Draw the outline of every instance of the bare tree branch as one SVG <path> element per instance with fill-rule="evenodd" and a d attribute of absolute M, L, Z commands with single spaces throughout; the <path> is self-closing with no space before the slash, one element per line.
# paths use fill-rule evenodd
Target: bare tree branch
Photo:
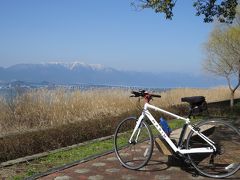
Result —
<path fill-rule="evenodd" d="M 240 25 L 237 23 L 235 23 L 231 26 L 227 25 L 221 26 L 216 26 L 212 32 L 205 46 L 206 57 L 203 64 L 203 68 L 208 72 L 212 74 L 226 78 L 228 86 L 231 92 L 231 106 L 233 105 L 233 101 L 235 91 L 240 87 L 240 59 L 239 61 L 240 55 Z M 234 86 L 232 79 L 234 79 L 237 78 L 237 82 Z M 237 20 L 240 20 L 240 8 L 238 14 Z"/>

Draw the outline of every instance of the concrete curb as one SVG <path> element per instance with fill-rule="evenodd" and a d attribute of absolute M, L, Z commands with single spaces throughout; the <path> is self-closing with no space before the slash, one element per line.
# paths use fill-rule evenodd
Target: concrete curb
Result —
<path fill-rule="evenodd" d="M 107 152 L 101 153 L 87 157 L 83 159 L 72 162 L 68 164 L 65 164 L 65 165 L 53 168 L 50 169 L 45 172 L 37 174 L 27 178 L 24 179 L 27 180 L 37 179 L 41 177 L 46 176 L 53 173 L 64 170 L 65 169 L 72 167 L 81 163 L 83 163 L 100 157 L 103 156 L 110 154 L 114 152 L 114 149 L 108 151 Z M 108 139 L 113 137 L 115 135 L 113 135 L 106 137 L 97 139 L 98 140 L 92 140 L 95 141 L 99 140 L 99 139 L 103 140 Z M 174 128 L 173 132 L 176 131 L 177 131 L 178 134 L 179 132 L 179 128 L 175 129 Z M 154 138 L 155 138 L 159 136 L 154 136 Z"/>
<path fill-rule="evenodd" d="M 22 157 L 17 159 L 11 160 L 4 162 L 3 161 L 0 165 L 0 168 L 13 165 L 19 163 L 30 161 L 38 158 L 44 157 L 50 154 L 68 150 L 78 147 L 88 144 L 93 143 L 97 141 L 101 141 L 106 140 L 113 138 L 113 135 L 111 135 L 109 136 L 103 137 L 95 139 L 88 141 L 82 143 L 76 144 L 69 146 L 54 150 L 41 153 L 36 154 L 29 156 Z"/>
<path fill-rule="evenodd" d="M 68 168 L 72 167 L 81 163 L 83 163 L 100 157 L 103 156 L 110 154 L 114 152 L 114 150 L 111 150 L 109 151 L 95 155 L 90 156 L 86 158 L 79 160 L 73 162 L 65 165 L 53 168 L 50 169 L 45 172 L 37 174 L 33 176 L 26 178 L 24 179 L 26 180 L 30 180 L 37 179 L 41 177 L 43 177 L 56 172 L 61 171 Z"/>

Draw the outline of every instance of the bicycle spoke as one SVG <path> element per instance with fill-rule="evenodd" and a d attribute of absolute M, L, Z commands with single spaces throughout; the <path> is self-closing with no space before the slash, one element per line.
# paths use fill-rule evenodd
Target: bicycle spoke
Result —
<path fill-rule="evenodd" d="M 141 129 L 140 127 L 133 136 L 134 141 L 130 145 L 128 141 L 132 134 L 129 130 L 130 129 L 134 129 L 137 120 L 135 119 L 131 119 L 131 118 L 125 120 L 121 122 L 115 133 L 115 150 L 116 154 L 122 165 L 128 168 L 133 169 L 138 169 L 145 165 L 149 160 L 151 156 L 153 148 L 153 140 L 151 132 L 145 123 L 146 122 L 142 122 L 140 125 Z M 147 145 L 149 149 L 149 153 L 145 156 L 143 155 L 141 147 L 143 145 Z M 127 144 L 126 147 L 121 150 L 120 146 L 117 144 L 120 144 L 123 143 Z M 124 135 L 124 139 L 120 138 Z M 128 130 L 128 134 L 127 132 L 126 130 Z M 121 153 L 125 153 L 125 155 L 123 154 Z M 126 153 L 128 154 L 126 157 Z M 150 143 L 145 143 L 148 142 Z"/>
<path fill-rule="evenodd" d="M 226 122 L 218 121 L 207 121 L 199 124 L 198 126 L 201 130 L 201 126 L 207 126 L 212 127 L 211 133 L 208 133 L 207 136 L 210 139 L 215 142 L 216 151 L 210 154 L 201 153 L 195 154 L 189 154 L 188 156 L 191 161 L 193 166 L 202 174 L 210 177 L 219 178 L 226 177 L 231 175 L 235 173 L 240 167 L 240 162 L 239 158 L 240 154 L 240 147 L 238 144 L 240 140 L 240 133 L 233 127 Z M 196 138 L 197 135 L 193 132 L 191 132 L 188 137 L 187 142 L 187 146 L 190 150 L 191 148 L 204 147 L 212 147 L 200 139 L 202 138 Z"/>

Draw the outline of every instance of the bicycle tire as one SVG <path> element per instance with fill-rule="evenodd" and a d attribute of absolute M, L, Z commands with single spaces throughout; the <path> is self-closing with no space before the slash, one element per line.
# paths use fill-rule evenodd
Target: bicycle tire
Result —
<path fill-rule="evenodd" d="M 125 167 L 129 169 L 133 169 L 134 170 L 139 169 L 146 165 L 149 161 L 152 155 L 153 149 L 153 136 L 151 130 L 148 125 L 143 119 L 139 128 L 140 131 L 137 142 L 131 143 L 129 143 L 129 140 L 137 121 L 137 119 L 133 117 L 129 117 L 121 121 L 117 127 L 114 136 L 114 146 L 116 155 L 121 164 Z"/>
<path fill-rule="evenodd" d="M 219 120 L 208 120 L 210 121 L 205 121 L 198 123 L 195 127 L 201 132 L 215 143 L 216 143 L 216 151 L 212 153 L 208 153 L 188 154 L 188 158 L 195 169 L 201 174 L 208 177 L 215 178 L 224 178 L 232 175 L 237 172 L 240 168 L 240 134 L 239 130 L 227 122 Z M 189 149 L 197 147 L 210 147 L 210 145 L 192 131 L 191 130 L 187 138 L 186 144 L 186 148 Z"/>

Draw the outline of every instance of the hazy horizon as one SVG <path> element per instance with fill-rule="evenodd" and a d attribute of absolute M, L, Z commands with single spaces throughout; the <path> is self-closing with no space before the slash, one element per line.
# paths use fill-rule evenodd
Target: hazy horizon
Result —
<path fill-rule="evenodd" d="M 9 68 L 20 65 L 42 65 L 53 64 L 66 65 L 80 64 L 88 66 L 97 66 L 99 67 L 113 69 L 119 71 L 133 72 L 148 73 L 154 74 L 169 73 L 177 73 L 181 74 L 196 75 L 212 76 L 211 74 L 207 74 L 203 71 L 196 72 L 186 71 L 179 72 L 175 71 L 171 71 L 171 69 L 167 69 L 162 71 L 156 72 L 155 72 L 148 70 L 138 70 L 132 69 L 134 70 L 128 69 L 123 69 L 102 64 L 89 64 L 82 61 L 74 61 L 70 62 L 62 61 L 50 61 L 48 62 L 41 62 L 37 63 L 33 62 L 25 63 L 18 63 L 7 66 L 1 66 L 0 64 L 0 68 L 8 69 Z"/>
<path fill-rule="evenodd" d="M 9 82 L 20 81 L 36 83 L 43 82 L 43 81 L 50 82 L 56 84 L 97 84 L 116 85 L 131 86 L 154 87 L 160 87 L 164 88 L 175 87 L 210 87 L 217 86 L 225 84 L 222 78 L 217 78 L 186 72 L 147 72 L 127 71 L 123 71 L 115 69 L 110 67 L 106 67 L 98 64 L 88 64 L 77 62 L 71 64 L 65 63 L 58 63 L 42 64 L 20 64 L 13 66 L 4 69 L 0 68 L 0 81 L 5 82 Z"/>

